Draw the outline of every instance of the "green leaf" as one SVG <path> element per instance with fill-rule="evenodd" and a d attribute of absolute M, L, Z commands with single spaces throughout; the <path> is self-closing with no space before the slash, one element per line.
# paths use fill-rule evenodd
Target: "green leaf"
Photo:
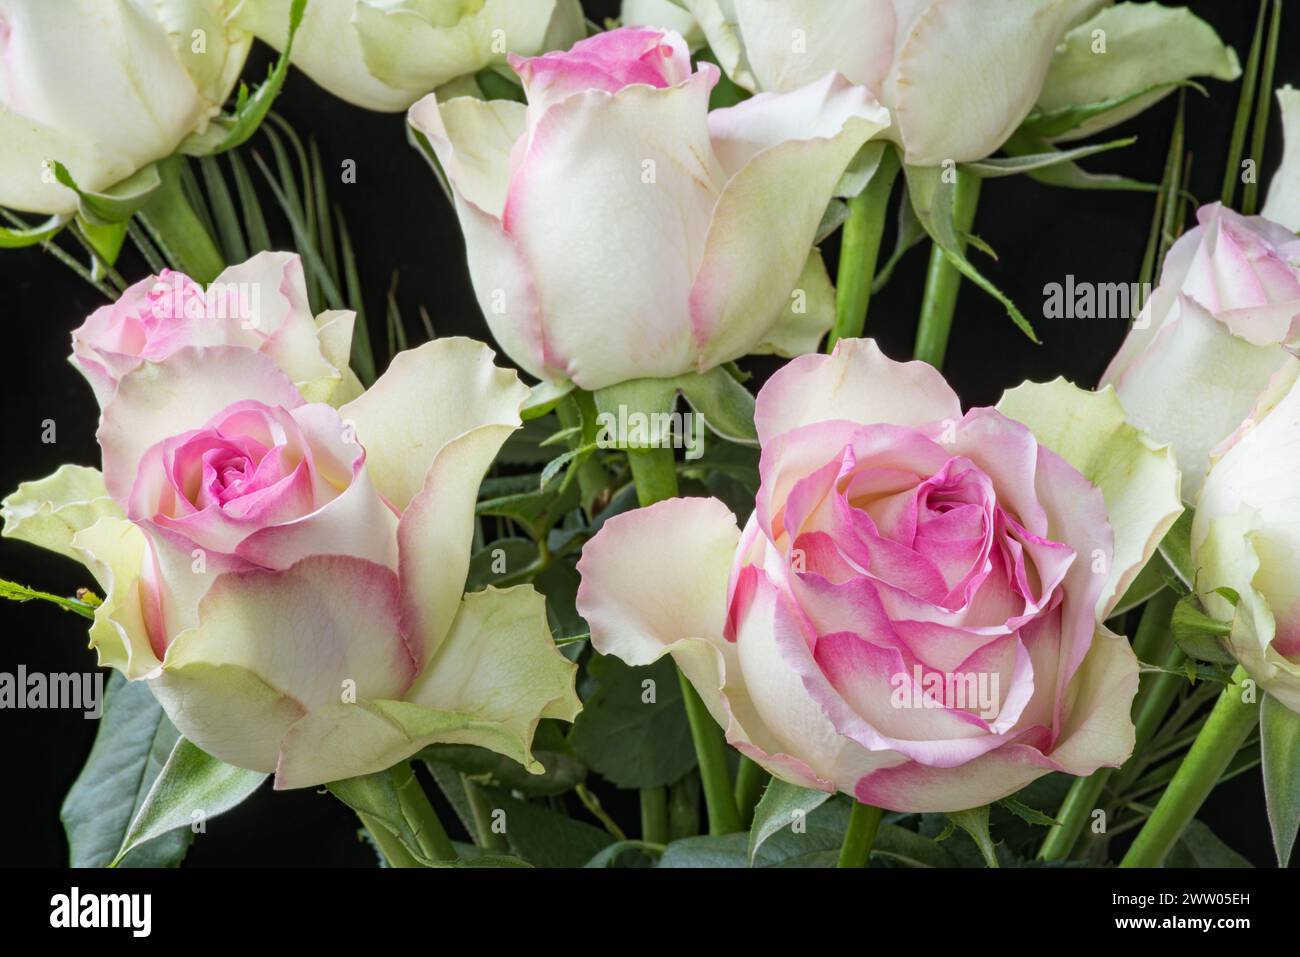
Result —
<path fill-rule="evenodd" d="M 653 866 L 653 859 L 657 859 L 663 850 L 661 846 L 635 840 L 628 840 L 614 843 L 604 848 L 585 864 L 585 868 L 643 867 Z M 626 863 L 629 857 L 636 854 L 634 862 Z"/>
<path fill-rule="evenodd" d="M 36 600 L 48 601 L 66 611 L 71 611 L 89 620 L 94 620 L 95 605 L 77 598 L 67 598 L 36 590 L 4 579 L 0 579 L 0 598 L 21 602 Z"/>
<path fill-rule="evenodd" d="M 1217 620 L 1204 612 L 1196 595 L 1190 594 L 1180 599 L 1173 611 L 1170 626 L 1176 643 L 1190 658 L 1225 665 L 1235 664 L 1235 659 L 1223 644 L 1222 639 L 1231 634 L 1231 624 Z"/>
<path fill-rule="evenodd" d="M 832 795 L 826 792 L 804 788 L 773 778 L 768 785 L 755 809 L 753 823 L 749 834 L 747 858 L 751 866 L 758 851 L 767 839 L 782 829 L 789 827 L 797 821 L 806 820 L 807 815 L 827 801 Z"/>
<path fill-rule="evenodd" d="M 1202 822 L 1193 818 L 1188 824 L 1178 842 L 1167 857 L 1164 866 L 1168 868 L 1251 868 L 1251 863 L 1222 841 Z"/>
<path fill-rule="evenodd" d="M 61 230 L 71 218 L 63 215 L 54 215 L 44 222 L 36 225 L 24 228 L 10 228 L 0 227 L 0 249 L 9 248 L 21 248 L 42 243 L 51 238 Z"/>
<path fill-rule="evenodd" d="M 872 857 L 907 867 L 955 867 L 959 864 L 949 851 L 934 840 L 896 824 L 886 822 L 880 825 L 871 852 Z"/>
<path fill-rule="evenodd" d="M 145 681 L 129 682 L 115 671 L 107 687 L 105 708 L 91 753 L 64 801 L 60 814 L 69 846 L 71 867 L 106 867 L 114 860 L 134 819 L 179 737 Z M 179 865 L 192 840 L 192 831 L 182 827 L 139 845 L 121 860 L 119 867 L 170 867 Z"/>
<path fill-rule="evenodd" d="M 695 752 L 673 661 L 667 657 L 649 666 L 632 668 L 613 656 L 593 655 L 587 666 L 587 674 L 597 685 L 596 690 L 585 697 L 583 711 L 577 716 L 569 735 L 569 743 L 582 762 L 620 788 L 641 788 L 666 786 L 682 778 L 695 764 Z M 649 704 L 642 699 L 648 694 L 646 681 L 653 681 L 654 701 Z"/>
<path fill-rule="evenodd" d="M 100 192 L 84 191 L 77 185 L 70 172 L 60 162 L 52 161 L 51 167 L 58 182 L 75 192 L 78 197 L 78 213 L 93 225 L 105 225 L 124 222 L 146 205 L 161 183 L 160 173 L 154 163 L 144 167 L 125 179 Z"/>
<path fill-rule="evenodd" d="M 1000 302 L 1016 325 L 1035 343 L 1039 342 L 1032 326 L 1012 301 L 980 273 L 966 258 L 961 239 L 953 223 L 953 199 L 954 187 L 941 167 L 919 167 L 905 166 L 909 197 L 918 218 L 926 231 L 960 273 Z"/>
<path fill-rule="evenodd" d="M 676 404 L 677 386 L 673 379 L 636 379 L 595 391 L 594 395 L 599 415 L 611 417 L 617 425 L 602 443 L 603 447 L 632 448 L 650 448 L 671 447 L 672 437 L 667 433 L 668 421 L 667 414 L 672 412 Z M 639 422 L 633 415 L 645 415 L 645 429 L 635 429 Z M 628 435 L 616 434 L 627 424 Z"/>
<path fill-rule="evenodd" d="M 748 389 L 729 374 L 725 368 L 719 366 L 702 375 L 694 374 L 681 376 L 676 382 L 685 398 L 697 414 L 703 417 L 705 425 L 719 437 L 737 444 L 758 446 L 758 439 L 754 419 L 755 399 Z"/>
<path fill-rule="evenodd" d="M 1263 776 L 1267 813 L 1280 867 L 1287 867 L 1300 829 L 1300 716 L 1270 695 L 1265 695 L 1261 703 L 1260 733 Z"/>
<path fill-rule="evenodd" d="M 993 868 L 999 867 L 996 849 L 990 833 L 989 824 L 989 807 L 985 806 L 957 812 L 947 812 L 948 819 L 967 833 L 975 843 L 988 867 Z"/>
<path fill-rule="evenodd" d="M 764 867 L 834 867 L 849 817 L 849 805 L 845 800 L 835 798 L 824 803 L 805 817 L 798 831 L 790 827 L 781 829 L 772 834 L 757 851 L 752 866 L 749 861 L 749 836 L 743 832 L 717 836 L 702 836 L 680 839 L 669 844 L 659 862 L 658 867 L 677 868 L 721 867 L 727 868 Z"/>
<path fill-rule="evenodd" d="M 426 866 L 433 866 L 434 862 L 430 861 L 422 851 L 416 834 L 402 807 L 401 801 L 391 770 L 386 770 L 326 784 L 328 790 L 336 797 L 370 822 L 383 827 L 399 840 L 403 848 L 415 859 Z"/>
<path fill-rule="evenodd" d="M 484 783 L 526 795 L 543 797 L 563 794 L 585 780 L 587 769 L 567 748 L 560 750 L 547 749 L 534 740 L 532 754 L 545 768 L 544 774 L 533 774 L 524 769 L 517 761 L 484 748 L 468 745 L 434 745 L 426 748 L 418 754 L 418 758 L 447 765 Z M 560 735 L 559 744 L 565 743 Z"/>
<path fill-rule="evenodd" d="M 1241 71 L 1233 50 L 1222 42 L 1211 26 L 1184 7 L 1163 6 L 1157 3 L 1120 3 L 1105 7 L 1067 32 L 1053 56 L 1039 96 L 1039 107 L 1050 116 L 1065 117 L 1074 109 L 1087 114 L 1061 128 L 1052 129 L 1042 135 L 1076 138 L 1092 135 L 1135 116 L 1178 87 L 1188 85 L 1192 76 L 1206 76 L 1233 81 Z M 1097 47 L 1098 38 L 1104 38 L 1104 51 Z M 1026 124 L 1043 121 L 1032 118 Z"/>
<path fill-rule="evenodd" d="M 210 820 L 243 802 L 267 779 L 267 774 L 234 767 L 211 757 L 184 738 L 179 738 L 133 821 L 111 866 L 116 866 L 134 848 L 177 828 L 190 826 L 198 813 L 203 821 Z"/>
<path fill-rule="evenodd" d="M 539 417 L 553 411 L 563 398 L 576 388 L 572 382 L 561 382 L 546 381 L 533 386 L 527 399 L 521 408 L 520 412 L 521 418 L 525 421 Z"/>
<path fill-rule="evenodd" d="M 1073 162 L 1067 160 L 1052 165 L 1027 169 L 1026 173 L 1031 179 L 1049 185 L 1065 188 L 1155 192 L 1157 186 L 1114 174 L 1095 174 L 1087 172 Z M 1029 156 L 1050 153 L 1058 149 L 1045 140 L 1023 130 L 1015 133 L 1003 145 L 1003 151 L 1011 156 Z"/>
<path fill-rule="evenodd" d="M 1049 149 L 1043 152 L 1014 154 L 1006 157 L 998 157 L 962 164 L 963 168 L 986 178 L 1008 176 L 1070 162 L 1095 154 L 1132 145 L 1137 137 L 1128 137 L 1098 144 L 1091 144 L 1067 150 Z"/>
<path fill-rule="evenodd" d="M 614 838 L 604 830 L 555 812 L 542 805 L 517 799 L 502 790 L 491 788 L 479 788 L 492 812 L 503 812 L 506 837 L 512 852 L 536 867 L 582 867 L 604 848 L 614 842 Z"/>
<path fill-rule="evenodd" d="M 216 230 L 224 258 L 230 263 L 242 263 L 250 257 L 244 240 L 233 198 L 226 184 L 217 160 L 206 155 L 198 160 L 215 219 Z"/>
<path fill-rule="evenodd" d="M 1059 826 L 1061 822 L 1042 812 L 1012 797 L 999 800 L 997 804 L 1009 811 L 1017 817 L 1029 824 L 1046 827 Z"/>

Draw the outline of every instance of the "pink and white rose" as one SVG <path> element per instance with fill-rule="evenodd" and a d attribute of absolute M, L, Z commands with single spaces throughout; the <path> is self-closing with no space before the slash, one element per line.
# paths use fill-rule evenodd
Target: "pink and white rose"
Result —
<path fill-rule="evenodd" d="M 1182 494 L 1193 503 L 1212 460 L 1235 432 L 1255 419 L 1255 406 L 1277 378 L 1292 375 L 1300 342 L 1300 238 L 1287 227 L 1260 216 L 1243 216 L 1215 202 L 1198 210 L 1198 225 L 1173 244 L 1165 260 L 1158 285 L 1139 314 L 1130 333 L 1103 376 L 1102 384 L 1113 384 L 1133 422 L 1174 447 L 1183 476 Z"/>
<path fill-rule="evenodd" d="M 809 788 L 844 791 L 867 803 L 903 812 L 968 809 L 1004 797 L 1051 770 L 1080 775 L 1125 761 L 1135 740 L 1128 707 L 1137 687 L 1137 663 L 1127 642 L 1104 628 L 1103 620 L 1181 510 L 1173 461 L 1126 424 L 1113 393 L 1085 393 L 1062 381 L 1009 391 L 999 408 L 963 410 L 940 374 L 926 364 L 892 362 L 869 340 L 844 340 L 831 356 L 804 355 L 775 374 L 758 395 L 756 421 L 763 449 L 757 506 L 742 532 L 726 507 L 714 499 L 675 499 L 610 519 L 583 552 L 578 603 L 598 650 L 639 666 L 671 653 L 734 746 L 782 779 Z"/>
<path fill-rule="evenodd" d="M 493 366 L 491 350 L 467 339 L 442 339 L 400 354 L 372 388 L 339 408 L 308 400 L 267 352 L 229 345 L 184 345 L 126 371 L 101 416 L 102 478 L 86 469 L 23 487 L 5 503 L 6 534 L 77 555 L 94 572 L 106 594 L 90 633 L 102 663 L 147 681 L 179 730 L 207 753 L 236 766 L 275 773 L 278 788 L 302 787 L 381 770 L 432 742 L 479 743 L 541 771 L 529 748 L 540 717 L 572 718 L 580 706 L 574 693 L 574 669 L 552 642 L 542 597 L 528 586 L 462 595 L 469 566 L 477 486 L 504 439 L 520 425 L 519 408 L 528 392 L 513 372 Z"/>
<path fill-rule="evenodd" d="M 235 346 L 257 351 L 270 357 L 310 401 L 324 401 L 337 406 L 360 394 L 362 387 L 348 366 L 355 316 L 353 311 L 331 310 L 312 317 L 301 260 L 295 253 L 261 252 L 241 264 L 225 269 L 206 289 L 182 273 L 166 270 L 132 285 L 116 301 L 93 312 L 73 334 L 72 362 L 89 382 L 102 409 L 112 400 L 121 379 L 145 361 L 160 362 L 181 348 L 199 346 Z"/>
<path fill-rule="evenodd" d="M 685 40 L 673 32 L 623 27 L 580 42 L 567 52 L 510 61 L 524 82 L 529 105 L 502 100 L 424 98 L 411 109 L 408 121 L 429 142 L 454 192 L 476 295 L 495 338 L 518 365 L 543 380 L 569 380 L 590 391 L 631 379 L 700 372 L 754 351 L 796 354 L 812 349 L 833 319 L 833 308 L 814 313 L 789 309 L 792 300 L 826 300 L 829 283 L 819 256 L 808 257 L 819 223 L 845 169 L 864 142 L 889 124 L 888 114 L 867 91 L 830 72 L 789 93 L 758 96 L 731 108 L 709 111 L 709 98 L 720 72 L 706 61 L 693 69 Z M 808 295 L 791 297 L 797 285 Z"/>

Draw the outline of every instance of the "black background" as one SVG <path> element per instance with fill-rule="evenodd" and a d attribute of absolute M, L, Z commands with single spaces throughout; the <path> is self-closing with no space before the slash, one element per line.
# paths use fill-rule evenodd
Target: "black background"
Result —
<path fill-rule="evenodd" d="M 1019 304 L 1045 343 L 1037 347 L 1016 330 L 997 303 L 967 284 L 961 294 L 944 372 L 967 405 L 992 404 L 1007 386 L 1063 375 L 1085 386 L 1093 386 L 1124 335 L 1123 320 L 1042 319 L 1043 286 L 1073 273 L 1079 281 L 1124 282 L 1136 280 L 1151 218 L 1152 198 L 1144 193 L 1057 190 L 1015 176 L 985 182 L 975 231 L 1002 256 L 996 263 L 980 256 L 978 266 Z M 438 333 L 489 337 L 470 287 L 457 220 L 421 157 L 407 145 L 401 115 L 366 112 L 327 95 L 302 74 L 292 71 L 275 109 L 319 144 L 327 172 L 355 159 L 356 183 L 331 187 L 354 236 L 373 331 L 382 333 L 383 300 L 394 269 L 401 274 L 397 296 L 414 342 L 420 341 L 418 306 L 427 307 Z M 0 417 L 0 495 L 67 462 L 97 465 L 95 402 L 84 380 L 66 363 L 70 333 L 103 299 L 51 256 L 29 249 L 0 252 L 0 328 L 3 332 L 3 413 Z M 89 751 L 97 725 L 70 711 L 0 711 L 0 819 L 8 822 L 0 847 L 0 864 L 15 866 L 61 865 L 67 857 L 57 809 Z M 267 789 L 211 826 L 190 851 L 188 866 L 373 864 L 373 853 L 355 840 L 356 820 L 339 802 L 310 790 L 276 794 Z M 37 605 L 9 605 L 0 614 L 0 671 L 84 671 L 93 667 L 82 619 Z M 1188 91 L 1187 138 L 1193 161 L 1189 190 L 1202 202 L 1217 200 L 1239 86 L 1210 80 L 1208 99 Z M 1257 769 L 1217 789 L 1200 815 L 1221 838 L 1260 866 L 1274 863 Z M 868 330 L 895 359 L 910 356 L 927 254 L 923 246 L 911 251 L 871 308 Z M 1086 167 L 1156 182 L 1160 176 L 1177 97 L 1173 97 L 1105 136 L 1138 135 L 1136 146 L 1085 161 Z M 0 543 L 0 576 L 62 594 L 93 583 L 80 565 L 24 544 Z M 1243 0 L 1188 3 L 1246 59 L 1257 6 Z M 1274 87 L 1300 83 L 1300 13 L 1292 3 L 1284 26 Z M 1281 152 L 1280 125 L 1274 108 L 1267 151 L 1259 162 L 1264 188 Z M 597 21 L 617 14 L 617 0 L 587 1 L 588 15 Z M 269 56 L 259 47 L 244 72 L 246 79 L 263 77 Z M 274 238 L 288 249 L 291 237 L 280 218 L 269 213 Z M 57 443 L 42 444 L 42 421 L 57 423 Z M 824 247 L 833 272 L 837 238 Z M 131 282 L 146 273 L 128 260 Z"/>

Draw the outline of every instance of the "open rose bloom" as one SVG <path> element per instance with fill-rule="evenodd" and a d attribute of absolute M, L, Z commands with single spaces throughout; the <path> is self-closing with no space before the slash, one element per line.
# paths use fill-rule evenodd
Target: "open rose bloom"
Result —
<path fill-rule="evenodd" d="M 6 533 L 77 557 L 93 572 L 105 593 L 89 635 L 102 663 L 149 683 L 180 733 L 213 756 L 240 767 L 275 773 L 277 788 L 309 786 L 384 769 L 432 742 L 478 743 L 540 771 L 529 750 L 540 717 L 571 718 L 578 711 L 573 667 L 553 645 L 542 597 L 528 586 L 462 595 L 469 565 L 477 486 L 504 439 L 520 424 L 519 408 L 528 391 L 512 372 L 495 367 L 490 350 L 468 339 L 441 339 L 399 355 L 373 387 L 340 408 L 307 400 L 269 350 L 235 345 L 179 345 L 122 372 L 100 420 L 103 472 L 66 468 L 45 480 L 25 485 L 5 502 Z"/>
<path fill-rule="evenodd" d="M 999 407 L 961 411 L 957 397 L 930 365 L 892 362 L 869 340 L 844 340 L 831 356 L 801 356 L 776 373 L 758 395 L 756 421 L 763 448 L 756 508 L 742 532 L 720 501 L 678 498 L 611 519 L 583 551 L 578 605 L 598 650 L 639 666 L 671 653 L 735 747 L 784 780 L 904 812 L 972 808 L 1011 794 L 1050 770 L 1080 775 L 1125 761 L 1134 743 L 1129 707 L 1137 687 L 1138 665 L 1127 642 L 1101 624 L 1179 513 L 1178 476 L 1171 456 L 1128 425 L 1112 392 L 1086 393 L 1062 381 L 1011 390 Z"/>
<path fill-rule="evenodd" d="M 523 82 L 528 101 L 424 98 L 411 109 L 408 121 L 430 143 L 455 195 L 474 289 L 494 337 L 517 364 L 540 379 L 571 381 L 590 391 L 636 378 L 700 372 L 752 352 L 796 354 L 812 350 L 833 320 L 833 311 L 791 311 L 792 292 L 799 286 L 811 301 L 830 286 L 818 254 L 808 255 L 825 209 L 850 161 L 866 140 L 887 126 L 890 118 L 867 91 L 828 71 L 792 93 L 760 95 L 731 108 L 709 111 L 709 98 L 720 71 L 706 61 L 693 71 L 685 41 L 676 33 L 624 28 L 583 40 L 567 52 L 511 61 Z"/>

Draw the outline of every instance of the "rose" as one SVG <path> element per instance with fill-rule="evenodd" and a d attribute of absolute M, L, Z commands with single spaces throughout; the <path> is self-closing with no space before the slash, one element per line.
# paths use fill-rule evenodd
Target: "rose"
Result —
<path fill-rule="evenodd" d="M 229 3 L 218 0 L 142 4 L 133 0 L 0 0 L 0 142 L 0 205 L 35 212 L 70 214 L 77 208 L 77 194 L 56 182 L 45 162 L 53 159 L 65 165 L 82 191 L 100 191 L 127 178 L 150 163 L 171 154 L 188 134 L 202 132 L 229 94 L 243 66 L 252 37 L 225 24 Z"/>
<path fill-rule="evenodd" d="M 829 0 L 685 0 L 684 5 L 697 17 L 721 65 L 735 82 L 749 90 L 788 91 L 833 70 L 868 88 L 892 113 L 894 121 L 887 135 L 902 147 L 906 164 L 937 167 L 946 161 L 965 162 L 984 158 L 999 148 L 1034 107 L 1055 48 L 1069 26 L 1096 5 L 1092 0 Z"/>
<path fill-rule="evenodd" d="M 1195 501 L 1208 465 L 1218 446 L 1246 421 L 1270 382 L 1294 363 L 1290 351 L 1300 346 L 1300 237 L 1263 217 L 1244 217 L 1215 202 L 1198 210 L 1199 225 L 1180 238 L 1171 248 L 1163 264 L 1160 281 L 1101 381 L 1114 385 L 1132 420 L 1161 441 L 1173 443 L 1183 475 L 1183 494 L 1189 502 Z"/>
<path fill-rule="evenodd" d="M 1300 91 L 1288 85 L 1276 91 L 1284 132 L 1284 151 L 1281 163 L 1273 176 L 1261 215 L 1293 231 L 1300 232 Z"/>
<path fill-rule="evenodd" d="M 1234 434 L 1209 472 L 1197 502 L 1192 531 L 1196 591 L 1210 615 L 1231 623 L 1226 642 L 1238 661 L 1262 687 L 1293 711 L 1300 712 L 1300 590 L 1296 576 L 1296 557 L 1300 552 L 1300 492 L 1296 480 L 1300 462 L 1300 365 L 1293 359 L 1253 411 L 1254 422 Z"/>
<path fill-rule="evenodd" d="M 529 586 L 461 595 L 468 571 L 478 482 L 503 441 L 520 423 L 519 408 L 528 391 L 514 373 L 494 367 L 490 350 L 467 339 L 443 339 L 401 354 L 371 389 L 339 409 L 305 400 L 267 354 L 233 346 L 185 346 L 125 373 L 102 416 L 103 479 L 86 469 L 25 486 L 5 502 L 6 534 L 81 557 L 105 590 L 90 635 L 102 663 L 146 680 L 179 730 L 207 753 L 236 766 L 275 773 L 277 788 L 301 787 L 381 770 L 435 741 L 489 746 L 539 772 L 529 747 L 539 717 L 572 718 L 579 707 L 573 688 L 575 670 L 552 642 L 542 597 Z"/>
<path fill-rule="evenodd" d="M 325 401 L 337 406 L 359 395 L 362 387 L 348 366 L 355 312 L 327 311 L 312 319 L 301 261 L 296 254 L 266 251 L 222 272 L 206 290 L 185 275 L 168 270 L 130 286 L 115 303 L 97 309 L 73 334 L 72 361 L 88 380 L 102 409 L 112 398 L 121 379 L 144 360 L 161 361 L 182 347 L 226 345 L 247 347 L 268 354 L 297 385 L 308 401 Z"/>
<path fill-rule="evenodd" d="M 888 361 L 871 340 L 844 340 L 831 355 L 798 357 L 773 376 L 758 395 L 756 421 L 763 448 L 756 508 L 742 534 L 726 507 L 714 499 L 673 499 L 610 519 L 583 551 L 578 605 L 598 650 L 639 666 L 671 653 L 735 747 L 784 780 L 813 789 L 845 791 L 868 803 L 900 811 L 958 810 L 994 801 L 1053 770 L 1080 775 L 1125 761 L 1134 742 L 1128 706 L 1137 686 L 1137 663 L 1128 644 L 1101 623 L 1180 511 L 1173 460 L 1126 424 L 1114 395 L 1085 393 L 1062 381 L 1009 391 L 998 408 L 961 412 L 957 398 L 931 366 Z"/>
<path fill-rule="evenodd" d="M 311 0 L 293 44 L 291 61 L 332 94 L 364 108 L 388 112 L 404 110 L 423 95 L 450 82 L 495 65 L 504 65 L 507 52 L 529 55 L 567 46 L 584 35 L 586 23 L 578 0 Z M 279 50 L 284 50 L 291 0 L 247 0 L 236 16 L 239 24 Z"/>
<path fill-rule="evenodd" d="M 807 254 L 838 180 L 863 142 L 887 124 L 887 116 L 864 91 L 831 74 L 791 94 L 758 96 L 737 106 L 708 112 L 708 96 L 720 74 L 707 62 L 693 72 L 684 40 L 675 33 L 625 27 L 584 40 L 567 52 L 511 62 L 524 81 L 529 103 L 427 97 L 411 108 L 410 123 L 428 139 L 454 191 L 476 294 L 495 337 L 517 364 L 542 379 L 568 379 L 589 390 L 636 378 L 701 372 L 755 350 L 794 354 L 812 349 L 833 318 L 832 310 L 805 309 L 795 285 L 812 301 L 830 286 L 819 258 Z"/>

